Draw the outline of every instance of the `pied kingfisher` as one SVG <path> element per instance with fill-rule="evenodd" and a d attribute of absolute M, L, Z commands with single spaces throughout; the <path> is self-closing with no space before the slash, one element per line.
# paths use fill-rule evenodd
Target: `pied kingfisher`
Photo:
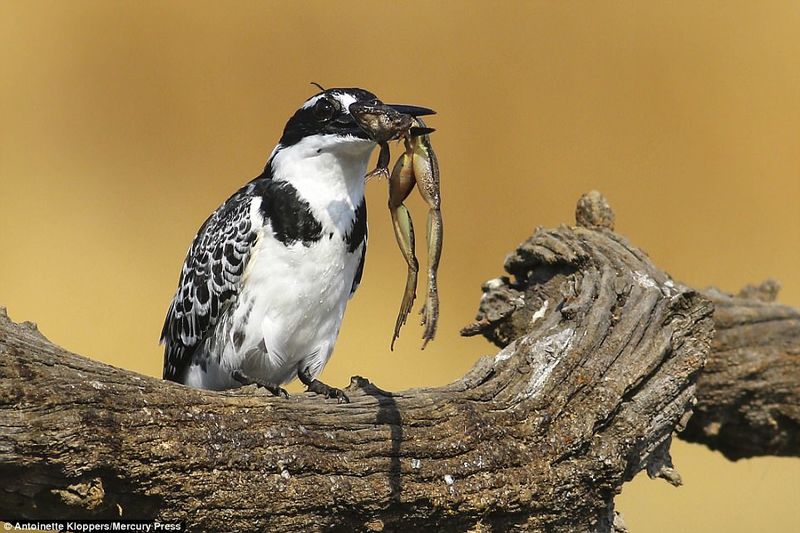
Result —
<path fill-rule="evenodd" d="M 160 339 L 165 346 L 163 378 L 198 388 L 220 390 L 251 384 L 261 385 L 276 395 L 287 395 L 280 386 L 298 377 L 309 391 L 347 403 L 346 394 L 316 379 L 331 356 L 347 303 L 362 278 L 367 244 L 367 214 L 364 189 L 368 161 L 376 143 L 355 122 L 349 109 L 352 104 L 386 107 L 415 116 L 434 113 L 427 108 L 383 104 L 373 93 L 357 88 L 324 90 L 307 100 L 289 120 L 262 173 L 232 195 L 201 226 L 190 247 L 181 272 L 178 287 L 167 314 Z"/>

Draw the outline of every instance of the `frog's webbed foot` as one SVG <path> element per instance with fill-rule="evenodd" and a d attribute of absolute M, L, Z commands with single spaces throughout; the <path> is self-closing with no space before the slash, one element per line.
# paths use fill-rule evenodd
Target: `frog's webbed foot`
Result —
<path fill-rule="evenodd" d="M 407 320 L 409 314 L 413 307 L 415 296 L 417 281 L 417 270 L 409 269 L 407 275 L 407 280 L 399 312 L 397 317 L 390 349 L 393 349 L 395 341 L 399 338 L 400 330 Z"/>
<path fill-rule="evenodd" d="M 317 394 L 329 399 L 336 399 L 338 403 L 350 403 L 349 399 L 344 392 L 340 389 L 332 387 L 316 379 L 312 378 L 307 369 L 305 370 L 298 370 L 298 377 L 303 384 L 307 387 L 307 391 Z"/>
<path fill-rule="evenodd" d="M 365 179 L 370 180 L 375 177 L 380 178 L 389 179 L 389 173 L 388 168 L 377 167 L 365 175 Z"/>
<path fill-rule="evenodd" d="M 254 384 L 258 387 L 266 389 L 274 395 L 285 398 L 289 397 L 288 392 L 280 386 L 269 384 L 260 380 L 251 377 L 246 374 L 240 369 L 236 369 L 232 371 L 231 376 L 234 380 L 245 386 Z"/>
<path fill-rule="evenodd" d="M 422 315 L 421 324 L 424 328 L 422 349 L 424 349 L 429 341 L 434 339 L 437 330 L 439 311 L 438 295 L 434 292 L 428 292 L 428 298 L 419 313 Z"/>

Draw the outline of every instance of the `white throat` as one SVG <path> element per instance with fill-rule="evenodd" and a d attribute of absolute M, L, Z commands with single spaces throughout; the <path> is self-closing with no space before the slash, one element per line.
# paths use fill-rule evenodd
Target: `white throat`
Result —
<path fill-rule="evenodd" d="M 315 135 L 304 139 L 289 147 L 277 146 L 270 159 L 273 177 L 276 181 L 284 181 L 290 184 L 297 190 L 300 197 L 308 203 L 312 211 L 324 226 L 344 232 L 350 228 L 353 220 L 353 211 L 361 202 L 364 196 L 365 175 L 370 156 L 376 144 L 371 141 L 353 137 L 346 139 L 332 135 Z"/>

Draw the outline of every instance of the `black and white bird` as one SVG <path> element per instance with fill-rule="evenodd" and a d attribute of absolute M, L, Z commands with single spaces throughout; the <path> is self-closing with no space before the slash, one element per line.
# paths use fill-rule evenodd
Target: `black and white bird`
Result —
<path fill-rule="evenodd" d="M 356 88 L 325 90 L 307 100 L 287 122 L 282 137 L 270 156 L 263 173 L 237 191 L 204 221 L 193 241 L 182 268 L 177 291 L 167 313 L 160 340 L 165 346 L 163 378 L 194 387 L 219 390 L 255 383 L 278 395 L 287 395 L 280 386 L 298 377 L 312 392 L 347 402 L 343 392 L 316 380 L 331 356 L 348 300 L 357 289 L 362 276 L 367 245 L 367 213 L 364 190 L 368 161 L 376 143 L 358 126 L 350 112 L 351 104 L 383 106 L 416 116 L 433 113 L 429 109 L 412 106 L 385 105 L 371 92 Z"/>

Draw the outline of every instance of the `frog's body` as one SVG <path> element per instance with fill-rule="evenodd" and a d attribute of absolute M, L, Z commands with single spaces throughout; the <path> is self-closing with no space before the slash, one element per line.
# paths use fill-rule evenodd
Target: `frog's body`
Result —
<path fill-rule="evenodd" d="M 376 168 L 366 177 L 380 176 L 388 178 L 389 174 L 388 166 L 390 161 L 390 151 L 388 142 L 402 138 L 413 125 L 414 121 L 412 116 L 387 108 L 379 109 L 367 106 L 354 110 L 355 119 L 365 130 L 370 132 L 372 140 L 379 145 L 380 151 Z"/>
<path fill-rule="evenodd" d="M 443 225 L 440 207 L 440 189 L 438 161 L 430 143 L 427 132 L 431 131 L 420 118 L 415 118 L 415 123 L 405 137 L 405 151 L 396 163 L 389 180 L 389 205 L 396 237 L 399 246 L 408 265 L 407 280 L 393 335 L 392 346 L 399 335 L 399 330 L 405 322 L 414 302 L 417 282 L 418 264 L 414 251 L 414 234 L 412 221 L 409 213 L 403 202 L 410 194 L 416 184 L 421 195 L 429 207 L 427 232 L 428 252 L 428 290 L 425 303 L 421 311 L 424 329 L 423 338 L 423 347 L 435 337 L 439 311 L 437 272 L 442 250 Z"/>

